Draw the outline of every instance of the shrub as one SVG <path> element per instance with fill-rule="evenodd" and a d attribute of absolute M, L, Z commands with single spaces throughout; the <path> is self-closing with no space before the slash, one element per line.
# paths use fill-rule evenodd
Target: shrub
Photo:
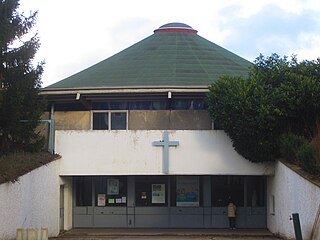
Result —
<path fill-rule="evenodd" d="M 308 143 L 307 139 L 305 137 L 296 135 L 290 132 L 285 134 L 284 134 L 280 137 L 279 142 L 279 148 L 281 157 L 289 161 L 298 161 L 297 157 L 297 153 L 298 153 L 302 145 Z"/>
<path fill-rule="evenodd" d="M 313 148 L 311 144 L 309 143 L 304 143 L 300 148 L 297 154 L 297 157 L 298 161 L 302 168 L 308 171 L 313 173 L 315 169 L 314 170 L 315 160 L 315 153 Z"/>

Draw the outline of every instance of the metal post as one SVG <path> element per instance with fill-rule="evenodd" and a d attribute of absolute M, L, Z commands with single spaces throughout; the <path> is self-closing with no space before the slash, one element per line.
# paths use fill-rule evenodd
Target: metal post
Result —
<path fill-rule="evenodd" d="M 52 104 L 51 106 L 50 123 L 49 130 L 49 134 L 48 151 L 52 154 L 54 154 L 54 138 L 55 140 L 54 133 L 54 104 Z"/>
<path fill-rule="evenodd" d="M 292 216 L 294 227 L 295 234 L 296 240 L 303 240 L 302 235 L 301 228 L 300 224 L 299 215 L 298 213 L 293 213 Z"/>

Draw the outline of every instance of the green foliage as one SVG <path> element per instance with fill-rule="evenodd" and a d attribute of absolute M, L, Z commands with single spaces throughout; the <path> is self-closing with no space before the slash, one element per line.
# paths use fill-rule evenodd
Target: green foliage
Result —
<path fill-rule="evenodd" d="M 315 165 L 315 161 L 316 161 L 315 157 L 315 153 L 313 148 L 310 143 L 307 142 L 300 146 L 300 147 L 298 151 L 297 152 L 297 159 L 299 164 L 305 169 L 313 172 L 314 169 L 313 168 Z"/>
<path fill-rule="evenodd" d="M 237 151 L 246 158 L 254 162 L 265 161 L 269 161 L 273 158 L 272 154 L 276 151 L 276 145 L 273 139 L 272 131 L 275 126 L 275 117 L 269 113 L 276 114 L 277 110 L 269 100 L 268 96 L 269 92 L 267 87 L 256 83 L 255 81 L 249 81 L 240 77 L 230 77 L 226 76 L 221 78 L 209 87 L 210 93 L 208 96 L 208 107 L 214 122 L 218 122 L 222 129 L 226 131 L 231 138 L 234 146 Z"/>
<path fill-rule="evenodd" d="M 0 73 L 0 156 L 7 153 L 21 150 L 28 151 L 33 151 L 38 150 L 41 139 L 35 131 L 34 132 L 44 108 L 43 102 L 38 100 L 38 92 L 41 85 L 41 77 L 43 70 L 43 63 L 38 63 L 35 67 L 32 62 L 40 45 L 38 36 L 36 34 L 28 39 L 27 37 L 36 21 L 37 12 L 32 13 L 27 17 L 17 11 L 19 4 L 19 0 L 0 0 Z M 20 120 L 28 120 L 24 122 Z"/>
<path fill-rule="evenodd" d="M 289 151 L 290 148 L 298 148 L 305 138 L 309 143 L 317 133 L 317 123 L 319 122 L 320 104 L 320 59 L 313 61 L 306 61 L 298 62 L 295 56 L 290 59 L 273 54 L 269 57 L 259 56 L 250 70 L 249 78 L 245 79 L 238 77 L 224 76 L 210 86 L 208 96 L 208 108 L 213 120 L 218 123 L 230 137 L 236 150 L 243 156 L 252 162 L 273 161 L 281 155 L 293 158 L 298 157 Z M 292 135 L 283 135 L 288 133 L 292 133 Z"/>
<path fill-rule="evenodd" d="M 280 152 L 281 157 L 290 161 L 298 162 L 298 157 L 297 155 L 302 145 L 303 145 L 309 142 L 308 141 L 305 137 L 296 135 L 290 132 L 280 136 L 279 146 Z"/>

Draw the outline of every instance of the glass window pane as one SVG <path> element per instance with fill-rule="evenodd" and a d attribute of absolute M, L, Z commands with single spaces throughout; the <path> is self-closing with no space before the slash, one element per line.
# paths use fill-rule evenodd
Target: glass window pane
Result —
<path fill-rule="evenodd" d="M 127 181 L 126 177 L 97 177 L 95 180 L 95 205 L 98 206 L 102 207 L 107 206 L 126 206 L 127 204 Z"/>
<path fill-rule="evenodd" d="M 162 110 L 167 109 L 168 102 L 166 101 L 153 101 L 152 104 L 152 109 L 155 110 Z"/>
<path fill-rule="evenodd" d="M 265 184 L 264 177 L 256 176 L 252 176 L 254 177 L 248 177 L 247 182 L 247 206 L 252 207 L 264 207 L 265 205 L 265 195 L 264 197 L 265 189 Z"/>
<path fill-rule="evenodd" d="M 189 100 L 173 100 L 172 103 L 172 109 L 177 110 L 185 110 L 190 109 L 191 103 L 191 101 Z"/>
<path fill-rule="evenodd" d="M 93 114 L 93 130 L 108 130 L 108 112 L 96 112 L 94 113 Z"/>
<path fill-rule="evenodd" d="M 141 177 L 136 177 L 136 184 L 135 182 L 136 187 L 135 191 L 136 199 L 136 206 L 167 206 L 167 177 L 149 176 L 139 176 Z"/>
<path fill-rule="evenodd" d="M 202 202 L 202 180 L 203 179 L 198 176 L 172 176 L 170 179 L 170 188 L 171 186 L 170 193 L 170 206 L 197 206 L 201 207 L 203 203 Z M 184 202 L 183 204 L 183 199 L 188 199 L 186 205 Z"/>
<path fill-rule="evenodd" d="M 76 206 L 92 206 L 92 179 L 89 177 L 77 177 L 75 178 L 76 194 Z"/>
<path fill-rule="evenodd" d="M 127 104 L 128 106 L 127 102 L 110 102 L 110 109 L 113 110 L 126 110 L 127 108 Z"/>
<path fill-rule="evenodd" d="M 126 112 L 112 112 L 111 115 L 111 130 L 126 130 L 127 122 L 127 116 Z"/>
<path fill-rule="evenodd" d="M 230 198 L 236 206 L 240 206 L 240 207 L 244 206 L 244 177 L 242 176 L 213 176 L 212 179 L 212 206 L 215 207 L 226 207 L 228 204 Z"/>
<path fill-rule="evenodd" d="M 178 176 L 176 182 L 176 206 L 196 206 L 196 207 L 200 206 L 200 199 L 199 194 L 200 196 L 199 185 L 199 177 L 197 176 Z"/>

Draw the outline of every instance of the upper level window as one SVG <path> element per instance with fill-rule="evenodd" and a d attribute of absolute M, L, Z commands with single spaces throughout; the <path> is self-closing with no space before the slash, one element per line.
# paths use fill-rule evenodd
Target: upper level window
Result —
<path fill-rule="evenodd" d="M 152 100 L 144 101 L 146 100 L 137 101 L 133 101 L 111 102 L 92 102 L 92 109 L 97 110 L 171 110 L 169 109 L 176 110 L 200 110 L 207 109 L 207 104 L 206 106 L 205 100 L 201 99 L 162 99 L 158 100 Z"/>
<path fill-rule="evenodd" d="M 95 130 L 126 130 L 127 128 L 127 112 L 93 112 L 92 119 L 92 129 Z"/>

